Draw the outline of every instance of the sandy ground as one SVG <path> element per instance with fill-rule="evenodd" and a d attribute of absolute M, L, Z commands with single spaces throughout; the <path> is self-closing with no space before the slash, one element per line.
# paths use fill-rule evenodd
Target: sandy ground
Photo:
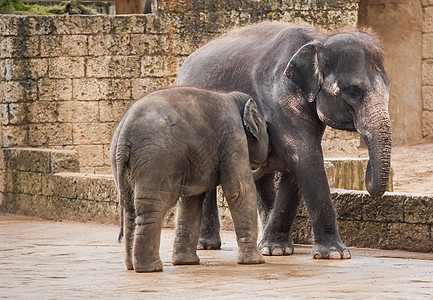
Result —
<path fill-rule="evenodd" d="M 391 163 L 394 173 L 394 192 L 409 193 L 433 194 L 433 144 L 418 144 L 420 145 L 404 146 L 394 146 L 392 149 L 392 158 Z M 360 150 L 361 157 L 368 157 L 367 150 Z"/>
<path fill-rule="evenodd" d="M 261 265 L 240 265 L 236 264 L 237 248 L 233 232 L 222 232 L 222 251 L 197 251 L 202 265 L 190 266 L 173 266 L 170 261 L 173 241 L 173 229 L 163 229 L 160 254 L 164 265 L 164 272 L 139 274 L 125 269 L 123 245 L 117 243 L 118 226 L 64 221 L 58 222 L 0 214 L 0 298 L 15 299 L 276 299 L 433 299 L 433 254 L 351 248 L 352 260 L 312 260 L 310 246 L 295 245 L 295 255 L 282 257 L 266 257 L 266 263 Z"/>

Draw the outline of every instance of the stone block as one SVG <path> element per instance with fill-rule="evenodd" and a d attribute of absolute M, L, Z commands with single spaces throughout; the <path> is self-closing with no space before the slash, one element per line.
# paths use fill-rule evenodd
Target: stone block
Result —
<path fill-rule="evenodd" d="M 3 93 L 0 93 L 0 103 L 24 102 L 37 100 L 38 97 L 37 90 L 37 81 L 30 79 L 24 79 L 26 80 L 14 81 L 0 81 L 0 89 Z"/>
<path fill-rule="evenodd" d="M 378 248 L 382 248 L 387 238 L 386 234 L 387 230 L 386 223 L 376 222 L 348 221 L 338 220 L 337 224 L 339 232 L 341 239 L 346 246 L 359 247 Z"/>
<path fill-rule="evenodd" d="M 407 197 L 404 201 L 404 221 L 407 223 L 430 224 L 433 224 L 433 199 L 428 196 L 413 196 Z"/>
<path fill-rule="evenodd" d="M 141 76 L 146 77 L 157 77 L 176 76 L 178 73 L 182 64 L 183 64 L 184 58 L 175 57 L 159 56 L 144 56 L 141 61 Z"/>
<path fill-rule="evenodd" d="M 7 147 L 22 146 L 27 145 L 27 142 L 29 130 L 29 126 L 27 125 L 17 125 L 13 126 L 12 125 L 2 128 L 2 147 Z"/>
<path fill-rule="evenodd" d="M 104 165 L 108 167 L 109 168 L 108 172 L 98 172 L 96 173 L 107 174 L 112 174 L 111 167 L 111 165 L 109 155 L 110 146 L 109 144 L 107 145 L 103 145 L 104 163 Z"/>
<path fill-rule="evenodd" d="M 12 169 L 7 169 L 5 175 L 5 192 L 7 193 L 11 193 L 15 194 L 19 193 L 19 189 L 20 189 L 18 182 L 19 184 L 19 172 L 16 171 Z"/>
<path fill-rule="evenodd" d="M 37 102 L 28 103 L 26 104 L 27 120 L 30 123 L 53 123 L 58 121 L 58 103 L 55 101 L 35 101 Z"/>
<path fill-rule="evenodd" d="M 52 35 L 48 36 L 41 36 L 40 41 L 40 49 L 41 57 L 59 57 L 66 56 L 64 57 L 84 56 L 88 54 L 87 47 L 87 42 L 88 36 L 84 35 Z"/>
<path fill-rule="evenodd" d="M 130 40 L 131 48 L 131 54 L 136 55 L 164 55 L 169 49 L 169 41 L 167 40 L 167 36 L 163 35 L 147 34 L 131 34 L 131 42 Z"/>
<path fill-rule="evenodd" d="M 138 78 L 132 80 L 132 98 L 135 99 L 139 99 L 151 92 L 160 88 L 164 87 L 168 85 L 173 85 L 176 83 L 169 84 L 169 82 L 167 78 Z"/>
<path fill-rule="evenodd" d="M 55 33 L 59 35 L 68 35 L 85 34 L 89 35 L 98 34 L 108 34 L 111 30 L 111 17 L 106 15 L 94 15 L 90 16 L 78 15 L 64 15 L 62 16 L 58 16 L 52 17 L 54 22 L 53 22 L 56 29 Z"/>
<path fill-rule="evenodd" d="M 404 196 L 397 194 L 389 195 L 391 194 L 386 194 L 381 197 L 372 197 L 366 193 L 363 197 L 363 220 L 366 221 L 396 222 L 404 222 Z"/>
<path fill-rule="evenodd" d="M 333 202 L 334 204 L 335 210 L 337 214 L 337 219 L 342 220 L 362 220 L 363 197 L 366 193 L 354 192 L 347 192 L 341 193 L 337 191 L 332 193 Z"/>
<path fill-rule="evenodd" d="M 422 85 L 425 86 L 432 86 L 433 84 L 433 60 L 427 59 L 429 60 L 423 60 L 422 63 Z"/>
<path fill-rule="evenodd" d="M 51 176 L 42 176 L 41 185 L 41 194 L 42 196 L 51 197 L 53 196 L 55 192 L 53 186 L 53 181 L 51 180 Z"/>
<path fill-rule="evenodd" d="M 204 44 L 205 43 L 200 43 L 190 35 L 183 36 L 179 35 L 176 34 L 169 42 L 170 48 L 169 50 L 173 53 L 173 55 L 185 56 L 185 58 L 199 48 L 200 44 Z"/>
<path fill-rule="evenodd" d="M 108 144 L 111 142 L 111 138 L 115 128 L 117 126 L 117 122 L 113 122 L 101 123 L 96 122 L 94 123 L 82 123 L 74 124 L 73 131 L 73 137 L 74 145 L 93 145 Z"/>
<path fill-rule="evenodd" d="M 131 79 L 117 79 L 113 78 L 115 79 L 104 79 L 106 85 L 105 96 L 103 100 L 126 100 L 131 99 Z"/>
<path fill-rule="evenodd" d="M 57 113 L 58 115 L 58 121 L 62 123 L 75 123 L 94 122 L 99 119 L 99 110 L 98 101 L 62 101 L 58 103 Z"/>
<path fill-rule="evenodd" d="M 3 37 L 0 42 L 0 58 L 15 58 L 36 57 L 40 55 L 39 38 L 38 36 L 11 36 L 9 37 Z"/>
<path fill-rule="evenodd" d="M 49 168 L 50 173 L 69 172 L 79 172 L 80 168 L 77 151 L 73 150 L 50 150 L 50 170 Z"/>
<path fill-rule="evenodd" d="M 56 30 L 53 24 L 53 18 L 50 16 L 36 16 L 2 15 L 0 21 L 0 34 L 8 36 L 10 35 L 15 36 L 24 36 L 41 35 L 52 34 Z"/>
<path fill-rule="evenodd" d="M 2 124 L 6 125 L 13 124 L 17 125 L 22 124 L 26 123 L 25 122 L 28 118 L 28 113 L 27 115 L 28 108 L 26 103 L 9 103 L 11 104 L 4 105 L 3 108 L 2 115 L 3 119 L 2 120 Z"/>
<path fill-rule="evenodd" d="M 124 101 L 118 100 L 120 101 L 100 101 L 99 104 L 100 118 L 99 116 L 101 122 L 119 122 L 124 113 L 131 104 L 131 101 Z"/>
<path fill-rule="evenodd" d="M 87 195 L 88 199 L 99 202 L 112 202 L 117 203 L 117 190 L 114 183 L 112 175 L 95 175 L 92 179 L 85 183 L 85 190 L 87 191 Z"/>
<path fill-rule="evenodd" d="M 107 78 L 111 77 L 130 78 L 138 77 L 140 74 L 140 62 L 139 57 L 133 56 L 105 56 L 101 57 L 96 57 L 87 59 L 86 72 L 86 76 L 90 77 Z"/>
<path fill-rule="evenodd" d="M 66 219 L 78 221 L 92 222 L 96 221 L 102 223 L 118 223 L 119 217 L 119 212 L 117 203 L 111 202 L 99 202 L 84 200 L 59 197 L 58 198 L 54 198 L 53 205 L 57 212 L 53 216 L 53 218 L 60 219 Z"/>
<path fill-rule="evenodd" d="M 116 34 L 131 33 L 144 34 L 146 29 L 147 17 L 146 15 L 117 15 L 112 18 L 112 32 Z"/>
<path fill-rule="evenodd" d="M 107 35 L 93 35 L 89 36 L 88 48 L 89 50 L 89 55 L 97 56 L 112 55 L 129 55 L 131 52 L 130 38 L 129 34 L 125 34 Z"/>
<path fill-rule="evenodd" d="M 29 133 L 27 145 L 33 147 L 48 146 L 61 146 L 72 145 L 73 141 L 72 135 L 73 129 L 72 125 L 67 123 L 43 123 L 41 124 L 33 124 L 29 125 Z"/>
<path fill-rule="evenodd" d="M 337 159 L 326 159 L 330 162 L 335 166 L 335 178 L 334 187 L 336 188 L 352 190 L 366 190 L 365 184 L 365 180 L 364 176 L 367 164 L 368 164 L 368 159 L 347 158 L 341 158 Z"/>
<path fill-rule="evenodd" d="M 152 14 L 151 15 L 147 15 L 146 32 L 146 33 L 157 34 L 167 34 L 171 31 L 170 30 L 174 25 L 170 20 L 168 16 L 163 17 L 163 14 L 158 15 Z"/>
<path fill-rule="evenodd" d="M 433 111 L 433 86 L 424 86 L 423 85 L 422 90 L 423 108 L 424 110 Z"/>
<path fill-rule="evenodd" d="M 7 162 L 7 168 L 13 170 L 24 172 L 41 173 L 49 173 L 50 165 L 50 152 L 46 150 L 35 149 L 27 148 L 11 148 L 5 151 L 5 158 Z"/>
<path fill-rule="evenodd" d="M 433 241 L 430 237 L 430 225 L 420 224 L 410 224 L 396 223 L 392 223 L 387 225 L 387 232 L 386 239 L 383 244 L 383 249 L 398 249 L 408 251 L 429 252 L 433 251 Z"/>
<path fill-rule="evenodd" d="M 35 215 L 33 214 L 38 213 L 31 209 L 29 209 L 29 202 L 31 205 L 31 201 L 32 197 L 31 195 L 20 194 L 6 193 L 5 201 L 2 202 L 1 206 L 1 210 L 2 212 L 18 214 L 24 214 L 28 216 Z"/>
<path fill-rule="evenodd" d="M 60 172 L 62 173 L 57 173 L 51 177 L 51 186 L 54 190 L 50 193 L 55 197 L 62 198 L 74 199 L 78 199 L 78 193 L 77 186 L 78 178 L 70 175 L 72 173 L 66 173 Z M 76 174 L 81 174 L 79 173 L 73 173 Z"/>
<path fill-rule="evenodd" d="M 433 31 L 433 7 L 427 7 L 423 8 L 423 12 L 422 31 L 424 33 L 432 33 Z"/>
<path fill-rule="evenodd" d="M 72 100 L 72 79 L 54 79 L 44 78 L 39 81 L 38 85 L 39 91 L 39 100 L 46 100 L 50 101 L 55 100 Z"/>
<path fill-rule="evenodd" d="M 103 145 L 80 145 L 76 147 L 76 149 L 77 153 L 80 160 L 80 165 L 84 167 L 92 166 L 93 167 L 99 167 L 104 166 L 103 147 Z"/>
<path fill-rule="evenodd" d="M 303 217 L 297 217 L 292 228 L 291 236 L 293 240 L 294 243 L 308 244 L 312 244 L 313 242 L 313 233 L 311 225 L 309 218 Z"/>
<path fill-rule="evenodd" d="M 0 67 L 0 79 L 7 80 L 21 81 L 29 79 L 38 79 L 47 75 L 48 69 L 48 63 L 47 59 L 33 58 L 17 58 L 15 59 L 6 59 L 2 61 L 2 65 Z"/>
<path fill-rule="evenodd" d="M 94 78 L 80 78 L 78 79 L 73 79 L 72 82 L 73 88 L 73 92 L 72 90 L 74 100 L 100 100 L 106 98 L 107 90 L 107 84 L 108 86 L 107 80 L 100 79 Z"/>
<path fill-rule="evenodd" d="M 433 111 L 423 111 L 422 114 L 422 127 L 423 137 L 425 137 L 430 138 L 428 137 L 433 137 Z"/>
<path fill-rule="evenodd" d="M 10 35 L 14 36 L 18 35 L 18 30 L 19 32 L 20 27 L 18 23 L 18 18 L 15 17 L 17 16 L 11 15 L 0 15 L 0 34 L 4 36 L 8 36 Z"/>
<path fill-rule="evenodd" d="M 19 191 L 22 193 L 32 195 L 41 195 L 42 191 L 42 174 L 40 173 L 28 172 L 19 172 L 18 181 L 16 184 L 19 185 Z"/>
<path fill-rule="evenodd" d="M 433 0 L 422 0 L 421 2 L 423 7 L 433 6 Z"/>
<path fill-rule="evenodd" d="M 84 57 L 59 57 L 55 58 L 49 58 L 49 78 L 79 78 L 84 76 L 85 72 L 85 61 Z"/>
<path fill-rule="evenodd" d="M 112 170 L 110 165 L 106 165 L 99 167 L 95 167 L 94 169 L 94 173 L 97 174 L 105 175 L 112 174 Z"/>

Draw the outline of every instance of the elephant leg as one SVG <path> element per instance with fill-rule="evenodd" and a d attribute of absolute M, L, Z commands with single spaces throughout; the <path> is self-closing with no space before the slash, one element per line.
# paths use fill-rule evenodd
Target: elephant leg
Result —
<path fill-rule="evenodd" d="M 230 168 L 238 162 L 242 163 L 243 160 L 235 156 L 227 162 L 226 168 L 222 167 L 220 171 L 221 175 L 221 183 L 230 211 L 234 225 L 239 249 L 238 256 L 238 264 L 259 264 L 265 262 L 263 257 L 258 250 L 257 245 L 257 237 L 258 233 L 257 222 L 257 199 L 255 186 L 251 171 L 247 162 L 245 162 L 246 169 L 241 168 L 236 172 Z"/>
<path fill-rule="evenodd" d="M 274 180 L 274 173 L 270 173 L 272 174 L 267 174 L 257 181 L 256 182 L 257 196 L 258 204 L 258 208 L 262 229 L 264 229 L 268 220 L 270 214 L 274 205 L 275 200 L 276 196 Z"/>
<path fill-rule="evenodd" d="M 200 235 L 197 247 L 198 250 L 217 250 L 221 248 L 220 227 L 220 223 L 218 209 L 216 189 L 213 189 L 207 192 L 203 204 L 203 211 L 201 220 Z"/>
<path fill-rule="evenodd" d="M 133 253 L 133 264 L 136 272 L 153 272 L 162 271 L 163 265 L 160 259 L 159 252 L 161 231 L 162 221 L 164 216 L 167 211 L 167 207 L 166 203 L 170 203 L 170 200 L 165 201 L 159 197 L 154 195 L 144 195 L 136 192 L 135 201 L 136 214 Z"/>
<path fill-rule="evenodd" d="M 262 239 L 258 246 L 263 255 L 289 255 L 293 254 L 294 248 L 290 235 L 290 231 L 295 219 L 300 201 L 302 197 L 299 190 L 295 177 L 292 173 L 283 173 L 279 187 L 276 201 L 270 213 L 264 230 Z"/>
<path fill-rule="evenodd" d="M 199 264 L 200 260 L 196 253 L 200 230 L 200 224 L 203 202 L 206 194 L 204 194 L 186 197 L 182 197 L 178 203 L 177 210 L 177 219 L 176 232 L 173 250 L 172 261 L 172 265 L 186 265 Z"/>
<path fill-rule="evenodd" d="M 124 213 L 124 217 L 125 247 L 125 259 L 126 267 L 129 271 L 134 269 L 133 262 L 133 248 L 134 242 L 135 220 L 135 213 L 134 211 L 130 209 L 125 207 Z"/>

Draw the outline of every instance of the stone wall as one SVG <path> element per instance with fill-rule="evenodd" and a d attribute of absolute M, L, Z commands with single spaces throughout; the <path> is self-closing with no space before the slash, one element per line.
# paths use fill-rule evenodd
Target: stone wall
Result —
<path fill-rule="evenodd" d="M 98 173 L 109 173 L 108 149 L 111 136 L 117 122 L 130 102 L 157 88 L 174 85 L 179 68 L 186 57 L 201 45 L 232 28 L 267 20 L 277 20 L 311 24 L 327 28 L 343 27 L 357 24 L 357 1 L 255 1 L 168 1 L 157 1 L 156 13 L 151 15 L 119 16 L 18 16 L 0 15 L 0 71 L 1 147 L 36 147 L 77 151 L 81 172 Z M 348 133 L 330 133 L 337 143 L 330 145 L 334 153 L 357 149 L 358 141 L 356 135 Z"/>
<path fill-rule="evenodd" d="M 422 9 L 423 13 L 422 26 L 422 87 L 423 109 L 422 116 L 423 136 L 430 138 L 433 138 L 433 1 L 429 0 L 422 0 Z"/>
<path fill-rule="evenodd" d="M 58 220 L 65 219 L 109 223 L 118 223 L 119 212 L 116 189 L 111 175 L 78 173 L 78 156 L 76 151 L 22 148 L 9 148 L 4 150 L 7 163 L 5 198 L 0 205 L 0 211 Z M 367 192 L 341 190 L 332 192 L 333 200 L 337 215 L 339 229 L 343 242 L 348 246 L 433 252 L 433 198 L 429 196 L 387 193 L 382 198 L 371 198 Z M 293 235 L 295 243 L 312 243 L 311 227 L 305 206 L 301 204 L 294 228 Z M 328 162 L 327 172 L 331 186 L 341 187 L 338 182 L 348 182 L 350 178 L 357 177 L 346 172 L 347 178 L 342 178 Z M 223 202 L 220 206 L 224 229 L 232 228 L 231 220 L 227 205 Z M 338 163 L 347 164 L 343 169 L 349 169 L 366 163 L 360 159 L 352 162 L 346 160 Z M 173 226 L 174 209 L 166 215 L 165 226 Z M 352 183 L 352 186 L 363 186 L 362 182 Z M 359 172 L 359 168 L 354 168 L 352 172 Z"/>
<path fill-rule="evenodd" d="M 383 249 L 396 249 L 410 251 L 433 252 L 433 200 L 432 196 L 409 194 L 386 193 L 382 198 L 372 198 L 367 192 L 339 190 L 333 192 L 332 196 L 337 215 L 337 221 L 340 235 L 342 240 L 347 246 Z M 295 243 L 312 243 L 312 231 L 305 205 L 300 207 L 292 235 Z"/>
<path fill-rule="evenodd" d="M 56 220 L 66 219 L 84 221 L 92 221 L 106 223 L 118 223 L 117 192 L 111 175 L 79 173 L 79 166 L 78 155 L 76 151 L 66 150 L 36 149 L 26 148 L 9 148 L 4 150 L 7 171 L 6 176 L 4 199 L 0 205 L 0 211 L 20 214 Z"/>

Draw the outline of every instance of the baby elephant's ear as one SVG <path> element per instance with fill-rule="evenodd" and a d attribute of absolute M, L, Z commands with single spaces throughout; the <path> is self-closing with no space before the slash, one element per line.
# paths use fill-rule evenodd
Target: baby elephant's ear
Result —
<path fill-rule="evenodd" d="M 253 99 L 249 99 L 246 104 L 244 109 L 243 118 L 243 122 L 246 130 L 249 132 L 259 141 L 259 132 L 258 123 L 260 120 L 260 115 L 258 110 L 257 105 Z"/>

